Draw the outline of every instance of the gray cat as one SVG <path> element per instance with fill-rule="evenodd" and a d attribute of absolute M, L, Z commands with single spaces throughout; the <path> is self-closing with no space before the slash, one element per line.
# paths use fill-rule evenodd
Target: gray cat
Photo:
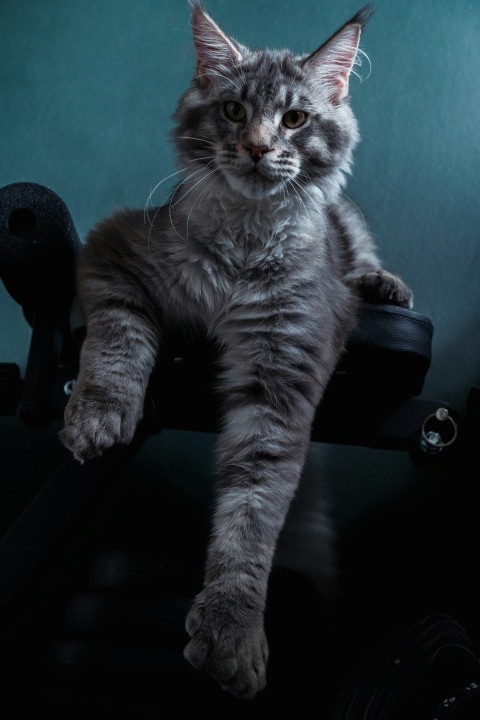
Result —
<path fill-rule="evenodd" d="M 116 443 L 130 443 L 142 414 L 145 391 L 166 331 L 175 326 L 201 328 L 223 348 L 219 384 L 224 397 L 223 422 L 217 446 L 218 491 L 203 585 L 185 621 L 191 639 L 184 652 L 191 665 L 204 670 L 237 697 L 252 698 L 265 686 L 268 649 L 263 620 L 268 580 L 277 541 L 302 472 L 315 411 L 343 350 L 361 299 L 411 306 L 411 293 L 399 278 L 382 270 L 362 217 L 341 195 L 358 137 L 357 124 L 348 103 L 348 81 L 357 57 L 361 32 L 372 11 L 365 7 L 310 56 L 296 56 L 289 51 L 250 50 L 226 35 L 196 1 L 191 3 L 197 65 L 194 80 L 178 104 L 174 137 L 183 178 L 166 206 L 157 208 L 147 224 L 142 211 L 125 210 L 100 223 L 88 236 L 78 264 L 78 289 L 87 317 L 87 334 L 82 349 L 79 377 L 66 410 L 62 440 L 80 462 L 98 455 Z"/>

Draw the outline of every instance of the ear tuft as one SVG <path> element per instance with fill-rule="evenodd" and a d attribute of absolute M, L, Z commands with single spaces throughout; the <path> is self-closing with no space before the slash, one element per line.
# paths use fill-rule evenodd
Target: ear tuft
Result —
<path fill-rule="evenodd" d="M 356 59 L 362 30 L 373 13 L 373 7 L 365 6 L 316 51 L 306 58 L 303 62 L 303 67 L 319 81 L 327 90 L 330 101 L 334 103 L 341 102 L 348 94 L 349 78 Z"/>
<path fill-rule="evenodd" d="M 198 0 L 189 0 L 192 12 L 192 24 L 194 43 L 197 56 L 197 62 L 196 77 L 203 86 L 210 84 L 216 75 L 220 75 L 242 60 L 242 54 L 237 44 L 227 36 L 206 12 Z"/>
<path fill-rule="evenodd" d="M 359 24 L 363 31 L 363 29 L 369 21 L 372 16 L 374 12 L 374 7 L 370 5 L 367 5 L 357 12 L 355 16 L 346 24 Z"/>

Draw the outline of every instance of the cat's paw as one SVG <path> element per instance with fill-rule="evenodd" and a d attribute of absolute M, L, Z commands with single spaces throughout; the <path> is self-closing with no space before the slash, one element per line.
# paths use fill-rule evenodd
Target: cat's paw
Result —
<path fill-rule="evenodd" d="M 204 590 L 197 597 L 187 616 L 186 629 L 191 638 L 184 651 L 184 656 L 194 668 L 204 671 L 218 682 L 222 688 L 240 699 L 251 699 L 266 686 L 266 670 L 268 658 L 268 647 L 263 625 L 262 616 L 253 626 L 234 619 L 242 613 L 236 613 L 234 608 L 230 611 L 216 599 L 210 603 L 208 593 Z"/>
<path fill-rule="evenodd" d="M 76 459 L 81 462 L 102 455 L 104 451 L 116 444 L 129 444 L 133 438 L 137 425 L 141 418 L 142 408 L 137 398 L 119 394 L 114 395 L 97 386 L 80 387 L 76 386 L 68 403 L 65 412 L 65 426 L 59 433 L 60 440 L 73 454 Z"/>
<path fill-rule="evenodd" d="M 405 284 L 401 278 L 385 270 L 380 270 L 376 271 L 368 272 L 360 276 L 347 279 L 347 284 L 359 292 L 363 300 L 367 302 L 381 304 L 391 304 L 410 309 L 413 307 L 413 293 Z"/>

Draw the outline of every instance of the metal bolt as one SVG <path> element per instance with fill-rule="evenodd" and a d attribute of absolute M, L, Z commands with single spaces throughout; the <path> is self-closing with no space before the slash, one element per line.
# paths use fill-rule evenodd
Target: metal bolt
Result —
<path fill-rule="evenodd" d="M 73 390 L 75 386 L 76 381 L 74 380 L 68 380 L 64 385 L 63 389 L 65 396 L 70 397 L 73 392 Z"/>
<path fill-rule="evenodd" d="M 438 420 L 442 422 L 446 421 L 449 417 L 449 414 L 447 409 L 442 407 L 438 408 L 435 414 L 435 416 Z"/>
<path fill-rule="evenodd" d="M 442 437 L 438 432 L 432 431 L 428 431 L 424 436 L 425 443 L 429 446 L 437 447 L 442 446 L 443 442 Z"/>

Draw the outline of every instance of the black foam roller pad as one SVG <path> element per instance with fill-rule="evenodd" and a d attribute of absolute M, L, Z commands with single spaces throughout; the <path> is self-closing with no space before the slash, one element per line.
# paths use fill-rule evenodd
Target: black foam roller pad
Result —
<path fill-rule="evenodd" d="M 80 242 L 67 206 L 55 192 L 42 185 L 29 182 L 19 182 L 0 188 L 0 275 L 9 293 L 23 307 L 26 317 L 30 320 L 38 304 L 48 299 L 60 302 L 70 299 L 74 291 L 74 275 L 75 261 Z"/>

